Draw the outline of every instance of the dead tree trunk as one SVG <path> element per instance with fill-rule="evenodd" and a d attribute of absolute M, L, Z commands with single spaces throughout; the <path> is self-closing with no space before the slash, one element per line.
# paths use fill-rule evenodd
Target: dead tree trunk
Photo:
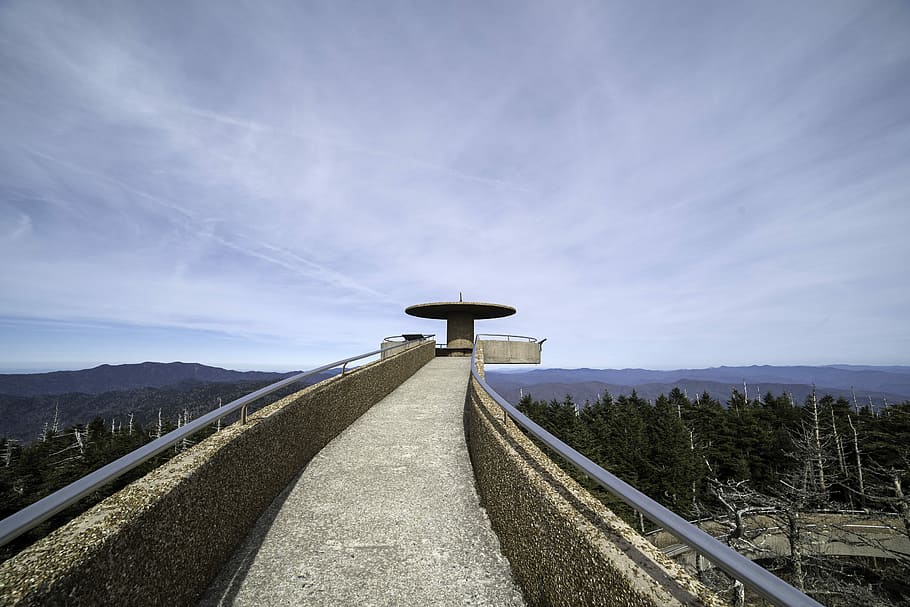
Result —
<path fill-rule="evenodd" d="M 833 406 L 830 411 L 831 415 L 832 429 L 840 467 L 843 477 L 846 478 L 849 476 L 845 461 L 843 443 L 838 431 L 834 414 Z"/>
<path fill-rule="evenodd" d="M 853 436 L 858 482 L 858 487 L 860 496 L 861 504 L 865 502 L 866 497 L 864 483 L 863 470 L 860 451 L 858 441 L 858 433 L 856 428 L 852 421 L 852 419 L 848 414 L 848 422 L 851 428 Z"/>
<path fill-rule="evenodd" d="M 826 489 L 826 483 L 824 473 L 824 466 L 818 410 L 818 404 L 815 389 L 813 385 L 812 398 L 812 419 L 814 435 L 814 455 L 817 463 L 818 473 L 819 493 L 825 493 Z"/>
<path fill-rule="evenodd" d="M 905 533 L 910 537 L 910 501 L 904 494 L 902 490 L 901 474 L 901 470 L 892 470 L 891 473 L 894 490 L 897 501 L 897 507 L 905 529 Z"/>
<path fill-rule="evenodd" d="M 788 526 L 788 531 L 787 535 L 790 546 L 790 555 L 794 573 L 794 586 L 801 591 L 805 591 L 805 574 L 803 566 L 802 541 L 800 535 L 800 529 L 799 512 L 798 508 L 787 508 L 786 515 Z"/>

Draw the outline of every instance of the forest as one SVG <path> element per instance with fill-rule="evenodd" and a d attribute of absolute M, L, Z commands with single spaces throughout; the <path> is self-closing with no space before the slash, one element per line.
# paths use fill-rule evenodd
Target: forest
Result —
<path fill-rule="evenodd" d="M 910 402 L 892 405 L 877 413 L 846 399 L 812 393 L 800 404 L 786 394 L 749 399 L 735 388 L 725 404 L 705 393 L 692 398 L 677 388 L 649 402 L 633 393 L 614 397 L 608 394 L 579 406 L 569 395 L 563 400 L 537 401 L 527 394 L 520 400 L 518 409 L 582 454 L 686 519 L 721 522 L 722 540 L 738 550 L 750 544 L 749 515 L 777 517 L 790 545 L 789 555 L 756 561 L 827 605 L 889 605 L 910 602 L 910 560 L 906 554 L 893 554 L 890 559 L 829 557 L 813 554 L 807 545 L 806 525 L 813 513 L 849 513 L 853 516 L 888 517 L 898 532 L 910 535 L 910 496 L 905 495 L 910 476 Z M 566 462 L 554 457 L 570 474 L 634 527 L 646 532 L 650 524 Z M 738 586 L 713 570 L 698 574 L 735 602 L 755 602 Z"/>

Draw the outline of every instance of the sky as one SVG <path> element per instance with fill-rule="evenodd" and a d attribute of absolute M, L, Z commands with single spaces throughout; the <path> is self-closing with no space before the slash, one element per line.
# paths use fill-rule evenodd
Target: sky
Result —
<path fill-rule="evenodd" d="M 374 349 L 385 336 L 408 332 L 445 333 L 444 322 L 408 317 L 403 308 L 416 303 L 458 300 L 506 303 L 519 311 L 512 318 L 478 321 L 476 331 L 545 337 L 544 366 L 664 369 L 755 364 L 910 364 L 910 4 L 903 0 L 767 2 L 576 1 L 500 2 L 195 1 L 191 2 L 8 0 L 0 3 L 0 368 L 9 372 L 178 359 L 241 369 L 301 369 Z"/>

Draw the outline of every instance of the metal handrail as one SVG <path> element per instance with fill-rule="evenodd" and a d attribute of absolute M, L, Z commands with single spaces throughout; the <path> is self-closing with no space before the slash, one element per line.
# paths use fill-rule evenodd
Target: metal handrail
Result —
<path fill-rule="evenodd" d="M 630 506 L 662 527 L 709 559 L 735 579 L 740 581 L 766 599 L 778 605 L 821 607 L 821 604 L 711 536 L 599 466 L 534 422 L 493 390 L 477 370 L 476 361 L 477 340 L 476 338 L 471 360 L 471 375 L 495 402 L 519 425 L 604 488 Z"/>
<path fill-rule="evenodd" d="M 479 334 L 475 337 L 478 339 L 481 337 L 503 337 L 507 338 L 507 341 L 511 341 L 512 338 L 516 338 L 526 340 L 533 343 L 539 340 L 535 337 L 517 335 L 501 334 L 485 333 L 487 334 Z"/>
<path fill-rule="evenodd" d="M 332 368 L 406 346 L 410 347 L 425 342 L 424 338 L 419 340 L 406 341 L 391 347 L 376 350 L 327 364 L 320 367 L 299 373 L 269 385 L 228 403 L 170 432 L 98 469 L 0 521 L 0 546 L 4 545 L 91 493 L 99 487 L 114 480 L 180 441 L 226 416 L 240 410 L 242 423 L 246 423 L 246 411 L 249 404 L 282 388 Z"/>
<path fill-rule="evenodd" d="M 408 339 L 408 334 L 403 334 L 401 335 L 396 335 L 390 336 L 383 338 L 383 343 L 404 343 L 410 341 L 416 341 L 413 339 Z M 421 337 L 418 339 L 426 340 L 435 337 L 435 334 L 421 334 Z"/>

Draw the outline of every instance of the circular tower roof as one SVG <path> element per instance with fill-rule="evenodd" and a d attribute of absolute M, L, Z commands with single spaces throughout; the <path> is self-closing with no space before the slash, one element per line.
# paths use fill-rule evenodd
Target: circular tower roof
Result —
<path fill-rule="evenodd" d="M 436 302 L 412 305 L 405 309 L 406 313 L 415 317 L 444 320 L 455 314 L 459 315 L 466 314 L 475 319 L 485 319 L 498 318 L 512 315 L 516 313 L 516 308 L 501 304 L 477 302 L 460 302 Z"/>

